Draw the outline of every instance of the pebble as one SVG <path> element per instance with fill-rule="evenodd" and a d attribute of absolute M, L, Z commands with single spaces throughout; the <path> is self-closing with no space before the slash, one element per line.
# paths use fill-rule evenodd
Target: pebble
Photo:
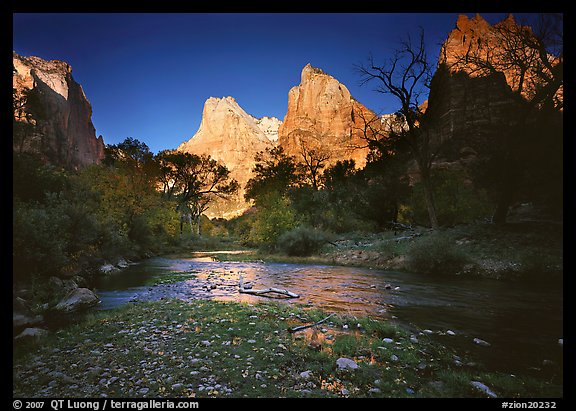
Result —
<path fill-rule="evenodd" d="M 144 395 L 148 393 L 149 392 L 149 388 L 145 387 L 138 389 L 138 393 L 141 395 Z"/>
<path fill-rule="evenodd" d="M 356 362 L 348 358 L 342 357 L 336 361 L 336 364 L 339 370 L 353 369 L 352 370 L 359 368 Z"/>
<path fill-rule="evenodd" d="M 456 335 L 455 332 L 454 332 L 451 330 L 447 330 L 446 333 L 447 335 L 454 336 Z"/>
<path fill-rule="evenodd" d="M 433 334 L 433 331 L 429 329 L 425 329 L 424 331 L 423 329 L 423 333 L 428 334 Z"/>
<path fill-rule="evenodd" d="M 308 370 L 306 371 L 304 371 L 299 374 L 300 378 L 304 379 L 308 379 L 311 378 L 312 371 Z"/>
<path fill-rule="evenodd" d="M 385 343 L 389 344 L 394 342 L 394 340 L 390 338 L 384 338 L 382 341 Z"/>
<path fill-rule="evenodd" d="M 173 391 L 178 391 L 182 389 L 183 388 L 183 384 L 181 383 L 175 383 L 177 384 L 173 384 L 171 388 L 172 388 Z"/>
<path fill-rule="evenodd" d="M 252 344 L 256 343 L 256 340 L 252 339 L 246 341 L 250 344 Z"/>
<path fill-rule="evenodd" d="M 391 361 L 396 362 L 399 360 L 398 356 L 394 354 L 392 354 L 390 358 Z"/>
<path fill-rule="evenodd" d="M 373 393 L 373 394 L 377 393 L 381 393 L 381 390 L 378 388 L 371 388 L 369 391 L 369 393 Z"/>
<path fill-rule="evenodd" d="M 414 344 L 415 344 L 419 343 L 419 339 L 418 341 L 417 337 L 413 336 L 410 337 L 410 342 Z"/>
<path fill-rule="evenodd" d="M 415 391 L 411 388 L 407 387 L 409 388 L 405 388 L 407 389 L 405 390 L 407 394 L 411 395 L 415 394 Z"/>

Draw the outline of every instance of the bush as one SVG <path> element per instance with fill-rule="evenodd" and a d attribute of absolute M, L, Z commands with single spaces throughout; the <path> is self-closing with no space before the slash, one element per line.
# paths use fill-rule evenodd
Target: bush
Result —
<path fill-rule="evenodd" d="M 489 216 L 492 209 L 491 204 L 485 191 L 476 189 L 468 182 L 462 172 L 455 170 L 432 170 L 431 180 L 434 192 L 434 197 L 438 221 L 441 226 L 452 226 L 463 223 L 469 223 L 480 220 Z M 429 225 L 429 217 L 425 200 L 423 187 L 421 183 L 416 183 L 413 189 L 408 206 L 401 207 L 399 221 L 409 221 L 414 224 L 423 225 Z"/>
<path fill-rule="evenodd" d="M 267 203 L 259 208 L 254 221 L 250 228 L 250 232 L 248 238 L 248 242 L 257 246 L 265 250 L 271 250 L 277 242 L 280 236 L 297 226 L 297 216 L 288 198 L 279 195 L 269 196 Z"/>
<path fill-rule="evenodd" d="M 290 256 L 308 256 L 318 252 L 328 239 L 326 234 L 319 230 L 303 226 L 300 226 L 281 235 L 278 239 L 276 246 L 278 250 Z"/>
<path fill-rule="evenodd" d="M 454 243 L 447 237 L 438 232 L 432 235 L 414 242 L 408 251 L 408 267 L 413 271 L 422 273 L 441 274 L 452 274 L 461 270 L 468 261 L 467 257 L 464 253 L 457 249 Z"/>

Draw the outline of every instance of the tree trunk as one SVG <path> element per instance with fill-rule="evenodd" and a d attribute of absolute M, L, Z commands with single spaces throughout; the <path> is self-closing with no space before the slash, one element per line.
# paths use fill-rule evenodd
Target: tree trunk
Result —
<path fill-rule="evenodd" d="M 251 294 L 261 296 L 270 297 L 266 294 L 272 293 L 284 295 L 288 297 L 295 298 L 299 298 L 299 295 L 284 289 L 273 288 L 261 289 L 255 289 L 249 288 L 245 286 L 242 274 L 240 274 L 239 279 L 239 293 Z"/>
<path fill-rule="evenodd" d="M 514 197 L 514 192 L 513 185 L 507 183 L 502 193 L 501 194 L 494 213 L 492 217 L 492 223 L 500 225 L 506 223 L 507 216 Z"/>
<path fill-rule="evenodd" d="M 196 232 L 197 236 L 201 236 L 200 221 L 200 216 L 199 214 L 196 218 Z M 192 227 L 192 222 L 191 225 Z"/>
<path fill-rule="evenodd" d="M 429 180 L 427 178 L 426 183 L 423 180 L 425 199 L 431 228 L 435 230 L 439 227 L 438 221 L 437 219 L 436 208 L 434 200 L 432 188 Z"/>
<path fill-rule="evenodd" d="M 422 161 L 417 161 L 420 173 L 421 182 L 423 186 L 424 190 L 424 194 L 426 206 L 428 212 L 430 225 L 433 230 L 437 230 L 439 226 L 437 216 L 436 209 L 430 175 L 430 170 L 424 165 Z"/>

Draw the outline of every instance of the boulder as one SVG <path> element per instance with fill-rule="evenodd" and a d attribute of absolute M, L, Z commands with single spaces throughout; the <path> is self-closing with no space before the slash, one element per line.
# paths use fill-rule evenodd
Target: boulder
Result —
<path fill-rule="evenodd" d="M 47 335 L 48 331 L 44 329 L 38 328 L 27 328 L 14 338 L 17 340 L 33 339 L 37 340 Z"/>
<path fill-rule="evenodd" d="M 471 381 L 470 384 L 477 390 L 483 393 L 487 396 L 491 398 L 497 398 L 497 396 L 489 387 L 482 383 L 478 381 Z"/>
<path fill-rule="evenodd" d="M 77 288 L 72 290 L 56 305 L 55 310 L 60 311 L 67 312 L 71 312 L 76 311 L 90 307 L 97 304 L 101 301 L 96 294 L 90 290 L 86 288 Z"/>
<path fill-rule="evenodd" d="M 20 329 L 28 327 L 37 325 L 42 323 L 44 319 L 41 315 L 35 315 L 30 309 L 26 301 L 20 297 L 16 297 L 13 301 L 13 329 Z"/>

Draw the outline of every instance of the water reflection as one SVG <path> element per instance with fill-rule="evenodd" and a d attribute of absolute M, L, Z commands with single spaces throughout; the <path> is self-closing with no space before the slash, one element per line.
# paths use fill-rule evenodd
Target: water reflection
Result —
<path fill-rule="evenodd" d="M 428 329 L 435 331 L 434 336 L 460 349 L 476 355 L 493 367 L 510 371 L 517 367 L 540 366 L 544 360 L 562 361 L 562 349 L 557 342 L 562 336 L 562 287 L 545 287 L 488 280 L 430 277 L 408 273 L 345 267 L 249 262 L 215 262 L 209 254 L 193 258 L 154 258 L 103 279 L 97 289 L 102 301 L 99 309 L 106 309 L 135 300 L 144 301 L 176 297 L 184 300 L 201 299 L 212 299 L 256 304 L 269 298 L 238 293 L 239 273 L 256 288 L 283 288 L 300 295 L 298 299 L 281 299 L 287 304 L 303 304 L 320 308 L 328 312 L 395 320 L 419 330 Z M 142 286 L 148 279 L 175 273 L 190 273 L 194 276 L 182 282 L 153 286 Z M 491 343 L 490 349 L 471 344 L 472 338 L 480 338 Z M 450 329 L 455 335 L 445 334 Z"/>

